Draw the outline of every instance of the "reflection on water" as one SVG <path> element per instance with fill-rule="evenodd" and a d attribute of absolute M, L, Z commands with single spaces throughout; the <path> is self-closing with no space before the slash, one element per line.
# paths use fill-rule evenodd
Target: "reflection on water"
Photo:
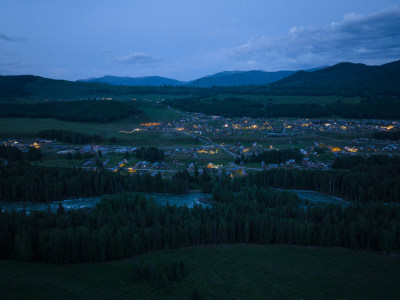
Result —
<path fill-rule="evenodd" d="M 211 194 L 196 193 L 182 194 L 159 194 L 154 193 L 150 194 L 146 194 L 146 196 L 151 197 L 156 201 L 156 203 L 163 205 L 169 204 L 170 205 L 175 205 L 180 206 L 184 205 L 190 208 L 191 208 L 196 204 L 206 207 L 211 207 L 211 205 L 200 202 L 199 199 L 209 198 L 213 198 Z"/>
<path fill-rule="evenodd" d="M 0 201 L 1 210 L 19 210 L 26 209 L 26 211 L 37 210 L 45 210 L 49 209 L 55 211 L 61 202 L 65 210 L 66 209 L 76 209 L 88 207 L 93 207 L 96 203 L 100 202 L 101 197 L 91 197 L 87 198 L 79 198 L 46 203 L 24 202 L 4 202 Z M 156 203 L 163 205 L 167 204 L 180 206 L 184 205 L 190 208 L 197 204 L 206 207 L 211 207 L 211 204 L 202 202 L 202 199 L 210 200 L 213 196 L 210 194 L 197 193 L 181 194 L 170 194 L 146 193 L 145 195 L 154 199 Z M 312 191 L 298 190 L 290 190 L 298 195 L 301 199 L 316 203 L 325 203 L 344 206 L 351 203 L 340 198 Z"/>
<path fill-rule="evenodd" d="M 96 204 L 100 202 L 101 197 L 91 197 L 87 198 L 82 198 L 70 199 L 62 201 L 56 201 L 47 203 L 33 202 L 6 202 L 0 201 L 0 205 L 2 210 L 17 210 L 15 211 L 26 209 L 26 211 L 37 210 L 45 210 L 49 209 L 55 211 L 58 207 L 61 202 L 65 210 L 66 209 L 76 209 L 95 206 Z M 202 203 L 197 200 L 204 198 L 211 198 L 212 196 L 208 194 L 199 193 L 179 194 L 180 195 L 173 194 L 168 194 L 146 193 L 145 195 L 154 199 L 156 203 L 163 205 L 167 204 L 180 206 L 184 205 L 190 208 L 197 204 L 205 207 L 209 207 L 212 205 Z"/>
<path fill-rule="evenodd" d="M 351 204 L 350 202 L 346 201 L 341 198 L 332 196 L 331 195 L 323 194 L 314 191 L 300 190 L 290 190 L 298 195 L 300 199 L 305 200 L 307 200 L 311 202 L 322 203 L 332 204 L 336 205 L 345 206 Z"/>

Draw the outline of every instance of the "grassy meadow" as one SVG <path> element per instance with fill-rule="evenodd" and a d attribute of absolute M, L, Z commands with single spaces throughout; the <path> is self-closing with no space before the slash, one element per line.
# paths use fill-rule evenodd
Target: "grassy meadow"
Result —
<path fill-rule="evenodd" d="M 103 144 L 107 144 L 111 137 L 116 137 L 118 145 L 141 146 L 164 146 L 195 145 L 195 138 L 177 133 L 165 133 L 149 131 L 144 131 L 129 133 L 124 133 L 132 131 L 135 128 L 139 128 L 141 123 L 150 122 L 162 122 L 182 118 L 181 114 L 162 105 L 158 105 L 152 102 L 138 102 L 139 105 L 143 112 L 141 115 L 109 123 L 94 123 L 70 122 L 47 118 L 0 118 L 0 138 L 36 138 L 39 131 L 50 129 L 73 131 L 92 135 L 95 134 L 101 135 L 104 141 Z"/>
<path fill-rule="evenodd" d="M 53 265 L 41 263 L 6 261 L 0 261 L 0 287 L 3 300 L 14 299 L 191 299 L 193 290 L 197 289 L 201 299 L 400 299 L 400 257 L 365 251 L 356 251 L 339 248 L 314 248 L 290 246 L 239 245 L 203 246 L 149 253 L 136 258 L 140 261 L 150 260 L 160 267 L 175 258 L 182 259 L 189 273 L 180 281 L 172 283 L 168 293 L 157 285 L 142 280 L 136 281 L 131 280 L 132 259 L 111 262 L 63 265 Z"/>

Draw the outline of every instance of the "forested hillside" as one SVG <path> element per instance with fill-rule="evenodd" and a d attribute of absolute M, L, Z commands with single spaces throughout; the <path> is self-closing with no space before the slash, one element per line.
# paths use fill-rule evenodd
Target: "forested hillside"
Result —
<path fill-rule="evenodd" d="M 101 123 L 113 121 L 121 119 L 130 115 L 138 115 L 141 111 L 135 103 L 130 102 L 108 101 L 86 100 L 82 100 L 80 101 L 65 101 L 23 104 L 24 103 L 0 103 L 0 118 L 13 118 L 17 117 L 28 118 L 53 118 L 65 121 L 88 122 L 94 122 Z"/>
<path fill-rule="evenodd" d="M 243 97 L 209 98 L 196 97 L 180 98 L 163 102 L 189 112 L 198 112 L 211 115 L 216 114 L 228 117 L 274 118 L 275 117 L 321 118 L 337 116 L 345 118 L 367 118 L 390 119 L 400 119 L 400 100 L 399 96 L 388 97 L 390 98 L 364 100 L 358 103 L 343 103 L 339 101 L 334 103 L 286 103 L 282 104 L 278 103 L 271 103 L 267 101 L 247 99 Z"/>
<path fill-rule="evenodd" d="M 271 88 L 288 89 L 299 90 L 299 94 L 316 93 L 320 92 L 330 94 L 340 93 L 352 95 L 356 94 L 365 95 L 369 93 L 373 94 L 390 95 L 400 93 L 400 60 L 390 63 L 379 66 L 368 66 L 363 64 L 345 63 L 341 63 L 318 71 L 312 72 L 301 71 L 279 81 L 271 84 Z"/>

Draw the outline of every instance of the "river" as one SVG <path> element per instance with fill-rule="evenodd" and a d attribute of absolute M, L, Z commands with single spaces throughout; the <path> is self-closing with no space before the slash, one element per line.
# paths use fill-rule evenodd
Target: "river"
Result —
<path fill-rule="evenodd" d="M 76 209 L 95 206 L 100 201 L 101 197 L 88 197 L 86 198 L 82 198 L 70 199 L 62 201 L 56 201 L 48 203 L 36 202 L 8 202 L 0 201 L 0 206 L 2 211 L 9 210 L 21 210 L 25 208 L 27 211 L 36 210 L 46 210 L 49 208 L 55 211 L 61 202 L 65 210 Z M 211 207 L 211 204 L 199 202 L 199 199 L 211 199 L 213 195 L 209 194 L 198 193 L 178 194 L 170 194 L 146 193 L 145 195 L 154 199 L 157 204 L 165 205 L 167 202 L 171 205 L 175 205 L 180 206 L 184 205 L 190 208 L 197 204 L 206 207 Z M 325 203 L 343 206 L 350 204 L 351 203 L 343 200 L 343 199 L 329 195 L 312 191 L 300 190 L 290 190 L 298 195 L 300 199 L 309 201 L 315 203 Z"/>
<path fill-rule="evenodd" d="M 26 211 L 37 210 L 46 210 L 49 208 L 52 210 L 56 210 L 61 202 L 65 210 L 76 209 L 95 206 L 96 204 L 100 202 L 101 197 L 88 197 L 86 198 L 80 198 L 70 199 L 62 201 L 56 201 L 47 203 L 39 202 L 10 202 L 0 201 L 0 206 L 2 211 L 9 210 L 21 210 L 25 208 Z M 168 194 L 146 193 L 145 195 L 154 199 L 156 203 L 163 205 L 167 204 L 180 206 L 184 205 L 190 208 L 197 204 L 206 207 L 210 207 L 210 204 L 202 203 L 198 200 L 203 198 L 212 198 L 211 194 L 196 193 L 182 194 Z"/>
<path fill-rule="evenodd" d="M 341 198 L 333 196 L 327 194 L 323 194 L 318 192 L 306 190 L 291 190 L 277 189 L 275 190 L 287 191 L 291 191 L 295 193 L 299 196 L 300 199 L 309 201 L 317 204 L 320 203 L 337 205 L 344 206 L 351 204 L 350 202 L 346 201 Z"/>

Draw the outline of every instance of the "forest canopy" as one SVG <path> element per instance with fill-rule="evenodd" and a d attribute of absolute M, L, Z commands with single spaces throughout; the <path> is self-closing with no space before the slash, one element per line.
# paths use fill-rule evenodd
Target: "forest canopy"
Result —
<path fill-rule="evenodd" d="M 23 117 L 30 118 L 53 118 L 65 121 L 86 122 L 92 122 L 101 123 L 114 121 L 133 115 L 138 115 L 141 111 L 136 104 L 130 102 L 108 101 L 86 100 L 79 101 L 61 101 L 55 102 L 33 103 L 28 104 L 24 103 L 0 103 L 0 117 L 7 118 Z"/>

